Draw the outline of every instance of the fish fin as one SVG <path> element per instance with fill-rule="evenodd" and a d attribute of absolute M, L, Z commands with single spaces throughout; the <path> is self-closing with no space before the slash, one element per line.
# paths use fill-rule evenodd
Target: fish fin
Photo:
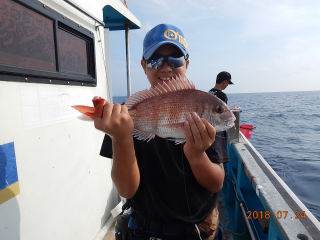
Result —
<path fill-rule="evenodd" d="M 176 145 L 185 143 L 187 141 L 184 139 L 178 139 L 174 141 L 176 142 L 175 143 Z"/>
<path fill-rule="evenodd" d="M 95 107 L 92 107 L 80 105 L 73 105 L 75 106 L 71 106 L 74 108 L 85 115 L 86 115 L 92 119 L 94 119 Z"/>
<path fill-rule="evenodd" d="M 93 119 L 87 115 L 83 114 L 77 117 L 77 118 L 84 121 L 93 121 Z"/>
<path fill-rule="evenodd" d="M 167 140 L 171 141 L 175 141 L 175 143 L 176 145 L 185 143 L 186 141 L 186 139 L 175 139 L 167 138 Z"/>
<path fill-rule="evenodd" d="M 156 136 L 153 134 L 147 133 L 137 129 L 134 129 L 133 132 L 133 136 L 137 138 L 139 140 L 147 140 L 147 142 L 148 142 Z"/>
<path fill-rule="evenodd" d="M 187 89 L 195 89 L 195 85 L 186 78 L 182 79 L 182 77 L 180 76 L 176 76 L 176 77 L 166 83 L 164 81 L 163 84 L 159 83 L 153 88 L 143 90 L 136 93 L 128 97 L 129 98 L 125 101 L 125 105 L 130 109 L 136 104 L 150 98 L 158 96 L 169 92 L 182 90 Z"/>

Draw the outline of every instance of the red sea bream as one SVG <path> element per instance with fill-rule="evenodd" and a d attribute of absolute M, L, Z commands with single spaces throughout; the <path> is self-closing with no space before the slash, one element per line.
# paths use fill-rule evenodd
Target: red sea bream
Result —
<path fill-rule="evenodd" d="M 128 108 L 129 113 L 134 123 L 134 128 L 133 135 L 139 139 L 148 141 L 156 135 L 163 138 L 169 138 L 176 141 L 177 144 L 185 141 L 185 135 L 183 123 L 186 121 L 186 115 L 190 113 L 195 112 L 202 118 L 206 119 L 210 124 L 214 126 L 217 132 L 226 130 L 234 125 L 235 117 L 226 104 L 214 95 L 195 89 L 195 86 L 186 79 L 185 80 L 177 78 L 167 83 L 159 84 L 156 87 L 140 91 L 132 95 L 126 100 L 125 104 Z M 95 107 L 77 106 L 72 106 L 84 114 L 86 119 L 93 119 L 93 116 L 102 116 L 102 108 L 105 103 L 104 99 L 95 97 L 93 101 Z"/>

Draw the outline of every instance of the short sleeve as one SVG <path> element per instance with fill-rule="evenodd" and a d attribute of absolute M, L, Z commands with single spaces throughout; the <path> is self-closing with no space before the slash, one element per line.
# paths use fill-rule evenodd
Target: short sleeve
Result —
<path fill-rule="evenodd" d="M 226 94 L 221 91 L 217 91 L 215 94 L 217 97 L 226 103 L 227 103 L 228 99 Z"/>
<path fill-rule="evenodd" d="M 223 101 L 227 104 L 228 100 L 227 95 L 223 92 L 220 90 L 214 88 L 210 90 L 209 93 L 214 95 Z"/>
<path fill-rule="evenodd" d="M 104 157 L 111 158 L 112 158 L 113 153 L 112 148 L 112 140 L 110 136 L 106 134 L 103 141 L 100 152 L 100 155 Z"/>

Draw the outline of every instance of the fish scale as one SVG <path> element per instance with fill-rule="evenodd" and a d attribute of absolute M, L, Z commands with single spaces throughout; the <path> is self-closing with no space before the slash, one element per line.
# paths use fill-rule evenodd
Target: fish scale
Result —
<path fill-rule="evenodd" d="M 190 94 L 198 90 L 190 89 L 185 89 L 178 91 L 165 93 L 162 95 L 151 98 L 143 101 L 137 104 L 129 110 L 131 116 L 133 120 L 135 126 L 140 130 L 144 132 L 153 132 L 157 135 L 165 138 L 167 137 L 180 139 L 185 137 L 183 124 L 186 120 L 186 115 L 192 112 L 202 113 L 203 108 L 201 102 L 195 101 L 202 94 Z M 138 116 L 131 114 L 131 110 L 135 110 L 140 113 Z M 187 99 L 184 98 L 188 95 L 192 97 Z M 195 95 L 198 95 L 195 100 L 194 98 Z"/>

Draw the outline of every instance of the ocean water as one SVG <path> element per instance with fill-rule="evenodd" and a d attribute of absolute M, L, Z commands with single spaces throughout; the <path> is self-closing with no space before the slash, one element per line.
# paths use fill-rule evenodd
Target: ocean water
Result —
<path fill-rule="evenodd" d="M 320 91 L 311 91 L 307 92 L 289 92 L 228 94 L 229 102 L 228 101 L 229 108 L 237 104 L 243 112 L 240 115 L 240 124 L 248 124 L 256 127 L 250 140 L 253 145 L 282 179 L 314 215 L 320 222 Z M 116 96 L 112 99 L 114 103 L 121 103 L 125 101 L 126 97 Z"/>

